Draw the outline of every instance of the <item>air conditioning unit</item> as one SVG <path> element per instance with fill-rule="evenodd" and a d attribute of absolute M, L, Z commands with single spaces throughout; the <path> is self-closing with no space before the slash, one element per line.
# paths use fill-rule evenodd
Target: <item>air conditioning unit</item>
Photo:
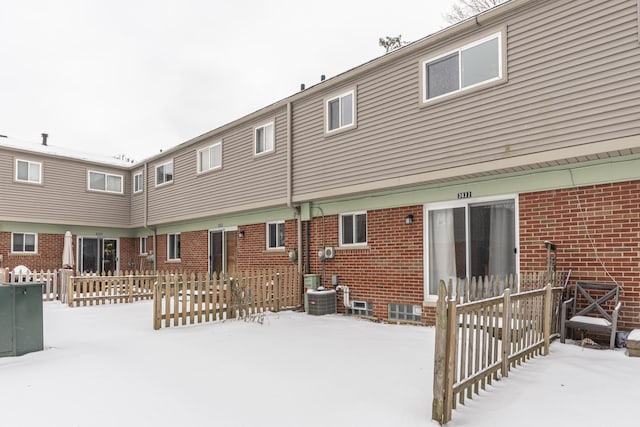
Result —
<path fill-rule="evenodd" d="M 335 256 L 335 248 L 331 247 L 325 247 L 324 250 L 324 258 L 327 259 L 333 259 Z"/>
<path fill-rule="evenodd" d="M 310 290 L 305 294 L 308 299 L 308 314 L 314 315 L 335 314 L 336 312 L 336 291 L 332 290 L 316 291 Z"/>

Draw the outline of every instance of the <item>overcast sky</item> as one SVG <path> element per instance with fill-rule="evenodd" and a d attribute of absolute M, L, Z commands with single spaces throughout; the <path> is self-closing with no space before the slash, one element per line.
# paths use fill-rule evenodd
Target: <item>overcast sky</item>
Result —
<path fill-rule="evenodd" d="M 0 0 L 0 134 L 24 141 L 39 142 L 41 132 L 49 133 L 49 144 L 91 153 L 111 155 L 123 154 L 139 160 L 218 127 L 297 92 L 302 82 L 309 86 L 318 82 L 322 73 L 329 78 L 381 55 L 385 52 L 378 44 L 379 37 L 402 35 L 403 40 L 414 41 L 446 27 L 443 13 L 450 9 L 453 0 L 346 1 L 242 0 L 228 1 L 198 0 Z"/>

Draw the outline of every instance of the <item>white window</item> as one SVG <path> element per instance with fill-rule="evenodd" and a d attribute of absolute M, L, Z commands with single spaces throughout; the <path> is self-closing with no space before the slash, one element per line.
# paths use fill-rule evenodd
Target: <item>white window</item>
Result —
<path fill-rule="evenodd" d="M 266 224 L 267 245 L 267 249 L 285 249 L 285 224 L 283 220 L 278 222 L 272 222 Z"/>
<path fill-rule="evenodd" d="M 12 233 L 12 253 L 37 253 L 37 233 Z"/>
<path fill-rule="evenodd" d="M 133 175 L 133 189 L 134 193 L 138 193 L 143 191 L 144 187 L 143 186 L 143 172 L 141 171 Z"/>
<path fill-rule="evenodd" d="M 439 280 L 447 281 L 451 280 L 476 277 L 495 276 L 500 280 L 506 276 L 516 273 L 517 251 L 516 202 L 514 197 L 501 200 L 474 200 L 435 204 L 425 206 L 425 216 L 427 224 L 425 231 L 425 264 L 428 270 L 424 277 L 427 282 L 425 295 L 437 295 Z"/>
<path fill-rule="evenodd" d="M 326 110 L 327 132 L 331 132 L 336 130 L 350 127 L 355 124 L 355 115 L 354 90 L 344 93 L 326 100 Z"/>
<path fill-rule="evenodd" d="M 35 183 L 42 184 L 42 164 L 38 162 L 16 159 L 15 176 L 16 181 Z"/>
<path fill-rule="evenodd" d="M 218 142 L 210 146 L 197 151 L 197 163 L 198 173 L 202 173 L 207 171 L 216 169 L 221 168 L 222 164 L 222 142 Z"/>
<path fill-rule="evenodd" d="M 122 184 L 124 178 L 120 175 L 111 174 L 100 172 L 88 171 L 88 188 L 91 190 L 118 193 L 122 193 L 123 189 Z"/>
<path fill-rule="evenodd" d="M 255 128 L 254 133 L 254 154 L 257 155 L 274 151 L 274 126 L 273 122 L 271 122 Z"/>
<path fill-rule="evenodd" d="M 148 237 L 144 236 L 146 237 L 140 237 L 140 254 L 142 255 L 146 255 L 148 252 L 147 247 L 148 241 Z"/>
<path fill-rule="evenodd" d="M 156 186 L 158 186 L 173 182 L 173 160 L 170 161 L 163 164 L 155 166 L 156 176 Z"/>
<path fill-rule="evenodd" d="M 356 212 L 354 213 L 340 214 L 339 230 L 340 236 L 340 246 L 348 246 L 367 245 L 367 212 Z"/>
<path fill-rule="evenodd" d="M 168 234 L 167 239 L 167 260 L 180 260 L 180 233 L 174 234 Z"/>
<path fill-rule="evenodd" d="M 480 85 L 501 79 L 503 74 L 502 55 L 502 33 L 497 33 L 490 36 L 440 56 L 422 62 L 423 84 L 423 102 L 468 89 Z"/>

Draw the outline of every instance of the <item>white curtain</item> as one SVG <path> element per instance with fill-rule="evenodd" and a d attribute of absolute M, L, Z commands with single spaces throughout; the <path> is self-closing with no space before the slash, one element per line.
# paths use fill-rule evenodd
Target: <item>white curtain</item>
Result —
<path fill-rule="evenodd" d="M 429 212 L 429 293 L 433 295 L 437 294 L 439 281 L 443 280 L 456 279 L 456 274 L 455 238 L 454 231 L 454 218 L 453 209 L 443 209 Z"/>
<path fill-rule="evenodd" d="M 515 237 L 514 210 L 513 204 L 508 202 L 491 206 L 490 211 L 489 259 L 489 275 L 502 276 L 509 274 L 515 273 Z"/>

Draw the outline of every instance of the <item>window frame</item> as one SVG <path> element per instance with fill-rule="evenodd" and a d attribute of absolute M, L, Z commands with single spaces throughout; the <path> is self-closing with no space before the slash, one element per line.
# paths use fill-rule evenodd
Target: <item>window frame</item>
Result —
<path fill-rule="evenodd" d="M 124 188 L 124 176 L 122 175 L 94 170 L 89 169 L 87 172 L 87 191 L 106 193 L 117 194 L 123 194 Z M 91 174 L 104 175 L 104 181 L 105 187 L 104 189 L 94 188 L 91 187 Z M 108 177 L 115 177 L 120 179 L 119 191 L 108 190 Z"/>
<path fill-rule="evenodd" d="M 218 141 L 210 145 L 197 150 L 196 153 L 197 174 L 202 174 L 216 170 L 221 169 L 222 167 L 222 141 Z M 203 169 L 201 159 L 201 153 L 208 151 L 209 153 L 209 162 L 211 163 L 211 152 L 215 147 L 219 147 L 220 152 L 219 157 L 219 164 L 215 166 L 211 166 L 211 164 L 209 166 L 207 169 Z"/>
<path fill-rule="evenodd" d="M 11 232 L 11 254 L 30 255 L 38 255 L 38 233 L 28 232 Z M 22 251 L 14 251 L 14 238 L 16 234 L 20 234 L 23 236 Z M 29 235 L 34 236 L 34 251 L 29 251 L 25 250 L 26 244 L 26 236 Z"/>
<path fill-rule="evenodd" d="M 446 99 L 489 87 L 493 85 L 505 83 L 507 79 L 506 52 L 506 29 L 505 27 L 485 32 L 479 37 L 471 39 L 454 49 L 447 49 L 447 50 L 419 61 L 420 69 L 420 101 L 422 105 L 428 105 Z M 462 52 L 496 38 L 498 39 L 498 76 L 487 80 L 463 87 L 461 83 L 462 68 L 460 64 Z M 432 98 L 428 98 L 428 93 L 427 73 L 426 69 L 427 65 L 457 53 L 458 57 L 458 89 L 453 91 L 442 94 Z"/>
<path fill-rule="evenodd" d="M 339 247 L 344 248 L 360 248 L 368 246 L 368 211 L 356 211 L 354 212 L 348 212 L 339 214 L 338 218 L 339 224 L 338 223 L 339 241 Z M 343 218 L 347 216 L 353 216 L 353 243 L 344 243 Z M 358 215 L 365 215 L 365 242 L 356 242 L 357 230 L 355 218 Z"/>
<path fill-rule="evenodd" d="M 266 249 L 271 251 L 276 250 L 284 250 L 286 247 L 285 220 L 279 221 L 272 221 L 266 223 Z M 275 225 L 276 237 L 275 242 L 276 240 L 276 245 L 271 247 L 271 226 Z M 279 230 L 278 230 L 281 225 L 282 227 L 283 237 L 285 240 L 281 246 L 279 243 L 278 234 Z"/>
<path fill-rule="evenodd" d="M 254 157 L 257 157 L 269 154 L 275 152 L 276 141 L 275 128 L 275 120 L 270 120 L 272 121 L 265 122 L 253 128 L 253 149 Z M 268 150 L 266 149 L 260 152 L 257 151 L 258 137 L 258 133 L 259 129 L 263 129 L 269 127 L 267 126 L 271 126 L 272 138 L 272 147 Z"/>
<path fill-rule="evenodd" d="M 357 91 L 355 87 L 336 93 L 324 98 L 324 129 L 325 135 L 331 135 L 355 128 L 357 123 Z M 338 127 L 330 130 L 331 118 L 330 109 L 329 105 L 332 101 L 339 100 L 339 118 L 342 123 L 342 113 L 343 109 L 341 100 L 348 95 L 352 95 L 351 114 L 352 120 L 350 124 L 344 126 L 341 122 Z"/>
<path fill-rule="evenodd" d="M 141 170 L 135 173 L 134 174 L 132 180 L 132 190 L 134 194 L 140 193 L 144 191 L 144 171 Z M 139 187 L 138 189 L 137 183 L 139 181 Z"/>
<path fill-rule="evenodd" d="M 465 208 L 465 238 L 469 238 L 470 232 L 468 213 L 470 208 L 474 205 L 489 204 L 495 202 L 514 201 L 514 241 L 517 251 L 515 255 L 515 267 L 516 275 L 520 275 L 520 251 L 519 228 L 519 198 L 517 194 L 506 194 L 502 195 L 475 198 L 471 198 L 441 202 L 430 203 L 423 206 L 423 216 L 424 220 L 423 235 L 423 257 L 424 273 L 423 277 L 424 293 L 424 300 L 431 302 L 437 301 L 437 293 L 431 294 L 429 281 L 431 268 L 430 256 L 429 217 L 430 212 L 444 209 Z M 468 270 L 470 266 L 469 259 L 464 260 Z"/>
<path fill-rule="evenodd" d="M 139 250 L 139 255 L 148 255 L 148 236 L 143 236 L 139 237 L 139 246 L 140 252 Z M 144 250 L 143 251 L 143 247 L 144 245 Z"/>
<path fill-rule="evenodd" d="M 43 163 L 39 161 L 29 160 L 21 158 L 16 158 L 14 164 L 15 171 L 14 178 L 15 182 L 22 183 L 41 185 L 43 181 Z M 27 179 L 20 179 L 18 175 L 18 163 L 20 162 L 27 163 Z M 29 179 L 30 171 L 32 163 L 39 166 L 38 181 Z"/>
<path fill-rule="evenodd" d="M 154 166 L 154 177 L 155 187 L 159 187 L 171 184 L 174 182 L 175 175 L 174 164 L 174 159 L 158 164 Z M 158 169 L 171 164 L 171 180 L 166 180 L 161 183 L 158 182 Z M 168 175 L 163 170 L 163 176 Z"/>
<path fill-rule="evenodd" d="M 173 262 L 177 261 L 181 261 L 181 250 L 180 233 L 167 233 L 167 251 L 166 255 L 167 257 L 167 261 Z M 175 237 L 174 238 L 173 247 L 174 255 L 178 255 L 171 258 L 171 236 Z M 176 235 L 178 239 L 176 241 Z M 177 246 L 176 244 L 177 241 Z"/>

